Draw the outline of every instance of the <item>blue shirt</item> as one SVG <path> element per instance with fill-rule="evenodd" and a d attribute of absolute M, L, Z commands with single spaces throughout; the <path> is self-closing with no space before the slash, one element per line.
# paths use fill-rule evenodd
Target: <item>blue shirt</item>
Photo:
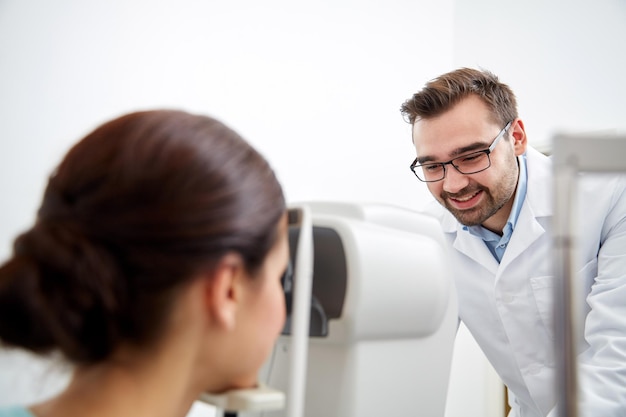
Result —
<path fill-rule="evenodd" d="M 35 417 L 26 407 L 22 406 L 11 406 L 7 407 L 0 407 L 0 417 Z"/>
<path fill-rule="evenodd" d="M 498 262 L 501 262 L 503 256 L 516 224 L 526 195 L 527 187 L 526 155 L 524 154 L 518 158 L 519 171 L 519 178 L 516 192 L 511 212 L 507 221 L 502 231 L 502 236 L 499 235 L 479 225 L 475 226 L 465 226 L 462 228 L 473 235 L 481 238 L 485 243 L 492 254 Z"/>

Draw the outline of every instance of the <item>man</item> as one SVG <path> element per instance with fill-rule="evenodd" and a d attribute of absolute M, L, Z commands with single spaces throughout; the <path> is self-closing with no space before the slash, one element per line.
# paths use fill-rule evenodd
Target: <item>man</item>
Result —
<path fill-rule="evenodd" d="M 464 68 L 443 75 L 427 83 L 425 87 L 402 105 L 401 111 L 411 124 L 417 157 L 410 167 L 418 179 L 424 182 L 439 204 L 430 205 L 427 210 L 438 217 L 450 247 L 451 263 L 459 295 L 459 315 L 509 389 L 510 417 L 542 417 L 556 414 L 554 331 L 552 322 L 554 278 L 551 274 L 552 244 L 552 169 L 550 159 L 528 145 L 524 124 L 518 116 L 515 97 L 511 89 L 490 72 Z M 581 389 L 580 416 L 626 416 L 626 180 L 622 177 L 587 178 L 579 184 L 579 211 L 584 219 L 579 230 L 579 281 L 582 288 L 579 304 L 585 306 L 584 339 L 579 342 L 579 385 Z"/>

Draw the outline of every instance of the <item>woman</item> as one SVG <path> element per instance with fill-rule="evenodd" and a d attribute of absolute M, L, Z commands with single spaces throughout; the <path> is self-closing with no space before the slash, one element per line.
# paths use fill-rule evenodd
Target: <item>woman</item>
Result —
<path fill-rule="evenodd" d="M 184 416 L 202 391 L 217 392 L 256 385 L 256 375 L 283 326 L 285 310 L 280 279 L 289 261 L 284 193 L 268 163 L 236 133 L 215 119 L 176 111 L 151 111 L 129 114 L 105 123 L 74 146 L 51 176 L 34 226 L 15 240 L 13 256 L 0 269 L 0 341 L 6 346 L 21 347 L 40 354 L 59 352 L 76 367 L 69 387 L 48 401 L 28 407 L 0 410 L 0 416 L 70 417 L 74 416 L 161 417 Z"/>

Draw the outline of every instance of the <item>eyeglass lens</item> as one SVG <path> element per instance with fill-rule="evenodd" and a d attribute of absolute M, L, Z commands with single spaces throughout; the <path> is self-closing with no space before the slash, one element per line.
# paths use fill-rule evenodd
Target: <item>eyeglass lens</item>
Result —
<path fill-rule="evenodd" d="M 461 174 L 471 174 L 479 172 L 486 169 L 490 166 L 490 160 L 487 152 L 483 151 L 479 151 L 471 154 L 462 156 L 447 163 L 453 165 Z M 428 182 L 442 180 L 445 176 L 445 163 L 435 163 L 433 164 L 429 164 L 419 165 L 414 168 L 414 171 L 419 178 Z"/>

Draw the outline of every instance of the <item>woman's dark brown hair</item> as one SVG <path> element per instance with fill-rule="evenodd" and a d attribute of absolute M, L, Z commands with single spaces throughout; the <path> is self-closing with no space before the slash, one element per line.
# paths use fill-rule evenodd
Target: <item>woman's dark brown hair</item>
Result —
<path fill-rule="evenodd" d="M 153 341 L 159 334 L 176 290 L 202 270 L 211 268 L 225 253 L 233 251 L 241 255 L 252 275 L 259 268 L 276 240 L 277 225 L 286 208 L 281 188 L 267 161 L 236 133 L 215 119 L 179 111 L 159 110 L 128 114 L 102 125 L 75 145 L 50 177 L 34 226 L 15 240 L 13 255 L 0 269 L 0 339 L 5 345 L 25 348 L 38 353 L 60 350 L 71 362 L 87 364 L 105 360 L 122 342 L 140 345 Z"/>

